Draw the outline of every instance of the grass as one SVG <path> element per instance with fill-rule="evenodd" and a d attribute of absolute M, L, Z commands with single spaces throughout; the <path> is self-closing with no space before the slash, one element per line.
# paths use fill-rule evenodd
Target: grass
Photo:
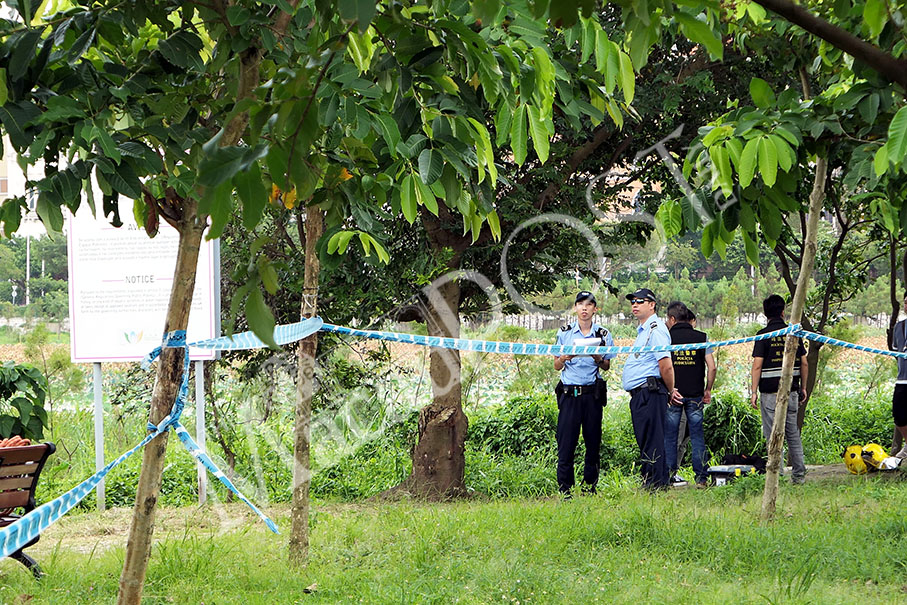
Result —
<path fill-rule="evenodd" d="M 800 488 L 783 484 L 778 519 L 767 526 L 758 522 L 762 478 L 749 478 L 728 486 L 706 490 L 679 490 L 655 496 L 637 492 L 631 481 L 606 477 L 599 495 L 565 502 L 554 499 L 510 499 L 432 504 L 412 503 L 316 504 L 312 515 L 311 562 L 300 570 L 286 564 L 286 536 L 272 536 L 243 509 L 233 505 L 163 510 L 145 590 L 146 603 L 454 603 L 662 602 L 667 603 L 824 603 L 904 602 L 907 523 L 903 514 L 904 483 L 879 477 L 847 477 L 809 482 Z M 108 603 L 115 599 L 129 510 L 79 514 L 50 529 L 33 551 L 48 574 L 38 583 L 20 566 L 9 560 L 0 562 L 0 603 Z M 286 535 L 289 525 L 288 510 L 284 507 L 270 510 Z"/>

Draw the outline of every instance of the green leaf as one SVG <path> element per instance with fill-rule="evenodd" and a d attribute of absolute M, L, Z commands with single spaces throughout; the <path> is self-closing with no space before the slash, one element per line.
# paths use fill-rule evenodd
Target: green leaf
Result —
<path fill-rule="evenodd" d="M 418 160 L 419 170 L 419 174 L 423 183 L 429 186 L 440 178 L 443 168 L 443 159 L 440 153 L 431 149 L 424 149 L 420 154 Z"/>
<path fill-rule="evenodd" d="M 594 50 L 597 38 L 597 29 L 600 29 L 597 22 L 592 19 L 585 19 L 582 24 L 581 49 L 581 64 L 587 63 Z"/>
<path fill-rule="evenodd" d="M 370 32 L 361 35 L 351 31 L 348 37 L 348 43 L 347 50 L 359 70 L 360 75 L 368 70 L 375 51 L 375 47 L 372 42 L 372 33 Z"/>
<path fill-rule="evenodd" d="M 866 0 L 863 11 L 863 19 L 869 29 L 870 37 L 875 38 L 881 33 L 888 19 L 888 9 L 886 0 Z"/>
<path fill-rule="evenodd" d="M 887 144 L 888 152 L 888 158 L 896 164 L 901 163 L 907 153 L 907 105 L 900 108 L 890 123 L 888 130 L 888 140 Z"/>
<path fill-rule="evenodd" d="M 781 126 L 777 126 L 772 129 L 773 134 L 779 135 L 789 143 L 792 147 L 799 147 L 800 141 L 796 135 L 789 130 Z"/>
<path fill-rule="evenodd" d="M 730 198 L 733 194 L 733 174 L 731 169 L 728 151 L 723 145 L 717 145 L 709 148 L 709 153 L 712 164 L 712 168 L 716 173 L 714 179 L 721 188 L 722 192 L 725 197 Z"/>
<path fill-rule="evenodd" d="M 759 138 L 759 168 L 764 183 L 769 187 L 773 187 L 776 181 L 778 165 L 778 154 L 774 145 L 768 136 L 764 136 Z"/>
<path fill-rule="evenodd" d="M 5 105 L 8 99 L 7 76 L 7 70 L 4 68 L 0 68 L 0 106 Z"/>
<path fill-rule="evenodd" d="M 249 231 L 253 230 L 258 224 L 262 216 L 268 200 L 268 191 L 264 184 L 260 169 L 257 163 L 253 163 L 247 170 L 239 172 L 233 177 L 233 182 L 242 205 L 243 219 L 243 225 Z"/>
<path fill-rule="evenodd" d="M 889 161 L 887 143 L 881 146 L 877 151 L 874 157 L 874 170 L 877 177 L 883 176 L 887 171 L 889 167 Z"/>
<path fill-rule="evenodd" d="M 754 77 L 750 79 L 749 89 L 752 100 L 756 106 L 763 109 L 767 109 L 773 107 L 776 102 L 775 94 L 767 82 L 760 78 Z"/>
<path fill-rule="evenodd" d="M 401 138 L 399 130 L 396 122 L 392 116 L 387 114 L 381 114 L 376 116 L 381 128 L 384 139 L 388 146 L 389 153 L 395 158 L 397 157 L 397 146 L 400 142 Z"/>
<path fill-rule="evenodd" d="M 748 141 L 741 154 L 740 165 L 738 169 L 739 175 L 739 181 L 741 188 L 745 188 L 749 186 L 754 177 L 758 151 L 759 138 L 753 138 Z"/>
<path fill-rule="evenodd" d="M 780 137 L 773 134 L 767 135 L 774 145 L 778 154 L 778 163 L 781 169 L 786 172 L 790 170 L 796 160 L 796 156 L 785 140 Z"/>
<path fill-rule="evenodd" d="M 547 160 L 549 155 L 550 143 L 547 130 L 541 120 L 538 109 L 532 105 L 527 107 L 529 125 L 529 129 L 535 150 L 540 162 L 544 164 Z"/>
<path fill-rule="evenodd" d="M 738 171 L 739 172 L 743 147 L 743 145 L 739 139 L 735 138 L 731 138 L 725 141 L 724 145 L 728 152 L 731 161 Z"/>
<path fill-rule="evenodd" d="M 91 46 L 95 39 L 97 31 L 95 27 L 90 27 L 78 37 L 69 49 L 67 56 L 68 63 L 74 64 L 80 60 L 84 54 Z"/>
<path fill-rule="evenodd" d="M 20 149 L 27 148 L 35 137 L 33 129 L 28 129 L 26 125 L 41 115 L 41 110 L 34 104 L 28 101 L 23 100 L 16 102 L 8 102 L 0 107 L 0 120 L 13 145 Z"/>
<path fill-rule="evenodd" d="M 555 72 L 554 67 L 546 50 L 541 47 L 534 47 L 532 51 L 533 62 L 535 70 L 536 80 L 535 95 L 542 111 L 542 115 L 550 118 L 552 114 L 555 91 Z"/>
<path fill-rule="evenodd" d="M 389 261 L 389 255 L 383 247 L 377 240 L 367 233 L 360 231 L 358 235 L 366 257 L 371 256 L 371 249 L 373 246 L 380 262 L 387 264 Z"/>
<path fill-rule="evenodd" d="M 208 153 L 204 154 L 199 164 L 197 182 L 201 185 L 207 187 L 216 187 L 232 178 L 239 171 L 243 161 L 243 157 L 245 153 L 245 149 L 235 146 L 215 147 Z"/>
<path fill-rule="evenodd" d="M 41 34 L 44 28 L 43 27 L 28 30 L 24 33 L 15 41 L 7 68 L 11 79 L 18 80 L 22 78 L 26 73 L 30 64 L 35 58 L 38 44 L 41 39 Z"/>
<path fill-rule="evenodd" d="M 240 5 L 231 5 L 226 10 L 226 15 L 229 23 L 233 26 L 240 26 L 249 21 L 251 14 L 248 8 Z"/>
<path fill-rule="evenodd" d="M 256 288 L 252 288 L 245 302 L 245 313 L 248 325 L 256 336 L 272 349 L 278 349 L 277 345 L 274 339 L 274 332 L 275 322 L 274 317 L 271 311 L 265 303 L 260 289 Z"/>
<path fill-rule="evenodd" d="M 486 216 L 486 220 L 488 224 L 493 237 L 496 242 L 499 242 L 501 238 L 501 229 L 499 217 L 496 210 L 494 210 Z"/>
<path fill-rule="evenodd" d="M 606 104 L 606 108 L 609 115 L 617 126 L 622 130 L 623 124 L 623 115 L 621 112 L 620 108 L 614 98 L 608 98 Z"/>
<path fill-rule="evenodd" d="M 510 141 L 514 156 L 515 161 L 520 167 L 524 162 L 528 153 L 527 114 L 527 106 L 523 103 L 515 110 L 511 124 Z"/>
<path fill-rule="evenodd" d="M 720 60 L 723 56 L 723 45 L 721 40 L 718 36 L 707 23 L 688 14 L 679 11 L 673 14 L 678 23 L 683 34 L 692 41 L 705 47 L 711 56 Z"/>
<path fill-rule="evenodd" d="M 714 240 L 716 239 L 717 221 L 712 221 L 703 229 L 701 239 L 701 249 L 703 256 L 707 259 L 711 256 L 714 251 Z"/>
<path fill-rule="evenodd" d="M 200 72 L 205 70 L 204 62 L 200 56 L 200 52 L 204 46 L 198 35 L 193 32 L 185 30 L 179 30 L 167 39 L 159 42 L 158 49 L 167 61 L 175 66 Z"/>
<path fill-rule="evenodd" d="M 411 225 L 414 221 L 417 213 L 417 205 L 415 183 L 414 175 L 408 174 L 404 179 L 400 187 L 401 208 L 405 218 Z"/>
<path fill-rule="evenodd" d="M 36 211 L 43 224 L 52 231 L 57 232 L 61 232 L 63 225 L 63 217 L 59 201 L 56 195 L 51 192 L 41 192 L 36 203 Z"/>
<path fill-rule="evenodd" d="M 278 281 L 278 277 L 277 273 L 269 259 L 266 256 L 262 255 L 258 257 L 257 265 L 259 275 L 266 290 L 272 295 L 276 294 L 279 288 Z"/>
<path fill-rule="evenodd" d="M 127 161 L 123 161 L 118 165 L 116 165 L 113 172 L 103 172 L 113 189 L 123 195 L 132 199 L 138 199 L 142 197 L 141 184 L 140 180 L 131 166 Z"/>
<path fill-rule="evenodd" d="M 660 227 L 666 239 L 671 239 L 681 232 L 683 225 L 682 209 L 680 204 L 674 200 L 667 200 L 659 206 L 656 212 L 655 217 L 656 222 Z"/>
<path fill-rule="evenodd" d="M 600 73 L 604 74 L 607 68 L 608 53 L 610 52 L 610 42 L 605 31 L 597 28 L 595 40 L 595 47 L 596 71 Z"/>
<path fill-rule="evenodd" d="M 416 201 L 418 205 L 424 205 L 430 212 L 436 216 L 438 216 L 439 208 L 436 198 L 430 188 L 420 179 L 414 179 Z"/>
<path fill-rule="evenodd" d="M 758 212 L 760 220 L 760 224 L 767 239 L 776 242 L 779 238 L 781 234 L 783 225 L 783 217 L 781 211 L 773 203 L 763 200 L 758 207 Z"/>
<path fill-rule="evenodd" d="M 630 58 L 626 53 L 620 52 L 620 67 L 621 85 L 625 101 L 627 105 L 631 104 L 635 95 L 635 74 L 632 62 Z"/>
<path fill-rule="evenodd" d="M 210 188 L 206 190 L 203 200 L 208 207 L 208 212 L 211 217 L 211 225 L 205 239 L 212 240 L 218 238 L 222 235 L 224 229 L 227 225 L 233 213 L 233 197 L 232 193 L 233 189 L 231 183 L 228 181 L 215 188 Z M 202 205 L 201 202 L 199 206 L 200 214 Z"/>
<path fill-rule="evenodd" d="M 328 254 L 344 254 L 348 247 L 350 241 L 357 232 L 355 231 L 339 231 L 331 237 L 328 243 Z"/>

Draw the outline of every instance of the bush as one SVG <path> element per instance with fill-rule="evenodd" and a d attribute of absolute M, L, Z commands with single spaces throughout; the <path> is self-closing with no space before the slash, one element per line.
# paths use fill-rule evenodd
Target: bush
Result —
<path fill-rule="evenodd" d="M 714 394 L 711 404 L 705 406 L 703 423 L 706 443 L 709 452 L 718 459 L 729 453 L 764 456 L 766 451 L 761 428 L 761 418 L 758 411 L 753 409 L 745 399 L 735 391 L 725 391 Z"/>
<path fill-rule="evenodd" d="M 485 408 L 471 418 L 467 438 L 468 446 L 477 450 L 481 450 L 493 455 L 522 457 L 530 455 L 540 450 L 552 448 L 557 424 L 557 409 L 553 394 L 535 394 L 512 398 L 502 405 Z"/>

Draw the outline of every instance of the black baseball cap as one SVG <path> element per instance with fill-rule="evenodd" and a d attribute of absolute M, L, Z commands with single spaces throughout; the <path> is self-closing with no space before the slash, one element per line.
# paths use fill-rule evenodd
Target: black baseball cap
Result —
<path fill-rule="evenodd" d="M 656 296 L 650 289 L 646 288 L 641 288 L 634 292 L 626 295 L 626 300 L 640 299 L 649 300 L 653 302 L 657 302 Z"/>
<path fill-rule="evenodd" d="M 583 301 L 590 300 L 593 304 L 597 306 L 597 302 L 594 295 L 588 291 L 581 291 L 576 295 L 575 304 Z"/>

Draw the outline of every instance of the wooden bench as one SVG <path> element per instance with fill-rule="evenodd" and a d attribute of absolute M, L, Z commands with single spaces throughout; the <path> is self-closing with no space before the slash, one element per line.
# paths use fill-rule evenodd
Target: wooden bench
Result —
<path fill-rule="evenodd" d="M 41 471 L 47 459 L 57 449 L 53 443 L 5 448 L 0 448 L 0 528 L 8 526 L 36 507 L 35 492 Z M 40 539 L 37 537 L 9 556 L 25 565 L 38 579 L 44 574 L 35 560 L 23 552 L 24 549 L 33 545 Z"/>

